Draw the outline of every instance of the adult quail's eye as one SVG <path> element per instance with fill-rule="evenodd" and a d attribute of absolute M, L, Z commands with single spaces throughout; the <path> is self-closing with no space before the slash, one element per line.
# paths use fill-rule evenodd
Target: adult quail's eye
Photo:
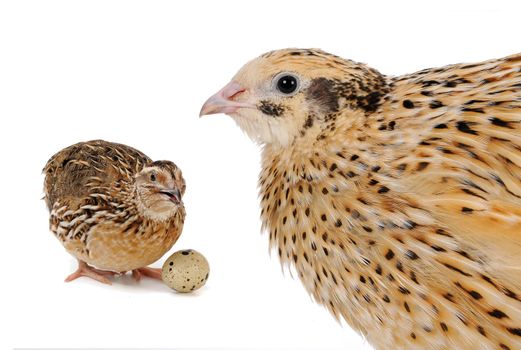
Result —
<path fill-rule="evenodd" d="M 281 93 L 286 94 L 290 94 L 294 92 L 295 92 L 298 87 L 298 80 L 295 76 L 286 74 L 282 76 L 277 80 L 276 84 L 277 88 Z"/>
<path fill-rule="evenodd" d="M 157 181 L 156 180 L 156 175 L 155 174 L 151 174 L 150 176 L 150 180 L 153 182 Z"/>

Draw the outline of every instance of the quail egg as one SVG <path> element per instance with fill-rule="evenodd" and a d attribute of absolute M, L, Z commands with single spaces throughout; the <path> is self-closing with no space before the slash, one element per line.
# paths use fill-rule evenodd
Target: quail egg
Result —
<path fill-rule="evenodd" d="M 166 285 L 180 293 L 188 293 L 196 290 L 202 287 L 206 282 L 209 276 L 209 264 L 205 257 L 200 253 L 191 249 L 181 250 L 174 253 L 164 262 L 162 269 L 162 279 Z"/>

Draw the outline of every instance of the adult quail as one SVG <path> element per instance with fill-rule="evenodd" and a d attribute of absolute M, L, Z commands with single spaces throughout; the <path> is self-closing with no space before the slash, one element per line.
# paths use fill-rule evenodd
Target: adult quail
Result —
<path fill-rule="evenodd" d="M 182 232 L 185 215 L 182 197 L 185 191 L 185 183 L 181 171 L 172 161 L 154 161 L 136 149 L 125 145 L 98 140 L 86 142 L 81 142 L 66 148 L 55 154 L 47 163 L 43 171 L 45 175 L 44 189 L 45 201 L 50 212 L 50 229 L 70 254 L 77 258 L 79 265 L 78 270 L 65 279 L 71 281 L 82 276 L 90 277 L 101 282 L 111 284 L 107 276 L 131 271 L 135 279 L 139 280 L 142 275 L 161 279 L 161 270 L 146 267 L 156 261 L 172 247 Z"/>
<path fill-rule="evenodd" d="M 365 65 L 318 50 L 287 49 L 267 53 L 245 65 L 225 88 L 208 100 L 201 110 L 201 115 L 222 112 L 230 115 L 249 136 L 262 145 L 262 169 L 259 180 L 263 225 L 283 263 L 293 265 L 306 289 L 336 317 L 344 319 L 378 349 L 521 349 L 521 54 L 479 63 L 450 65 L 396 77 L 386 76 Z"/>

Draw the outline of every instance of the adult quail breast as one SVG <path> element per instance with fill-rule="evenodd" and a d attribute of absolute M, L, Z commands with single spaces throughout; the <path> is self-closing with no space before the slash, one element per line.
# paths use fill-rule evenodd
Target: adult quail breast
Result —
<path fill-rule="evenodd" d="M 70 281 L 81 276 L 87 276 L 104 283 L 111 283 L 107 276 L 132 271 L 133 277 L 139 280 L 142 275 L 160 279 L 162 270 L 146 267 L 158 259 L 172 247 L 182 232 L 185 214 L 182 198 L 186 187 L 181 171 L 172 161 L 154 161 L 136 149 L 120 144 L 98 140 L 86 142 L 81 142 L 66 148 L 54 155 L 47 163 L 43 171 L 45 175 L 44 189 L 45 201 L 50 212 L 50 229 L 69 253 L 79 260 L 79 269 L 65 280 Z"/>
<path fill-rule="evenodd" d="M 387 76 L 368 66 L 314 49 L 287 49 L 270 52 L 246 64 L 225 88 L 209 99 L 200 114 L 227 113 L 253 139 L 262 145 L 262 169 L 259 182 L 263 225 L 282 262 L 293 266 L 306 289 L 336 317 L 344 319 L 378 349 L 521 349 L 521 54 L 472 64 L 457 64 L 396 77 Z"/>

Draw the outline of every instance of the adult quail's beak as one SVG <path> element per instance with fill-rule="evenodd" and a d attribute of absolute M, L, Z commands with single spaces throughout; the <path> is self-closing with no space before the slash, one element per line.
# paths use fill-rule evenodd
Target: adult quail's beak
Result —
<path fill-rule="evenodd" d="M 254 108 L 255 106 L 249 103 L 234 101 L 233 99 L 240 94 L 246 90 L 237 83 L 232 81 L 223 88 L 218 92 L 209 98 L 204 104 L 201 109 L 200 113 L 200 117 L 206 115 L 221 113 L 227 114 L 236 112 L 240 108 Z"/>
<path fill-rule="evenodd" d="M 167 195 L 172 202 L 176 204 L 179 204 L 181 201 L 181 194 L 179 190 L 177 189 L 163 189 L 165 190 L 160 190 L 160 193 Z"/>

